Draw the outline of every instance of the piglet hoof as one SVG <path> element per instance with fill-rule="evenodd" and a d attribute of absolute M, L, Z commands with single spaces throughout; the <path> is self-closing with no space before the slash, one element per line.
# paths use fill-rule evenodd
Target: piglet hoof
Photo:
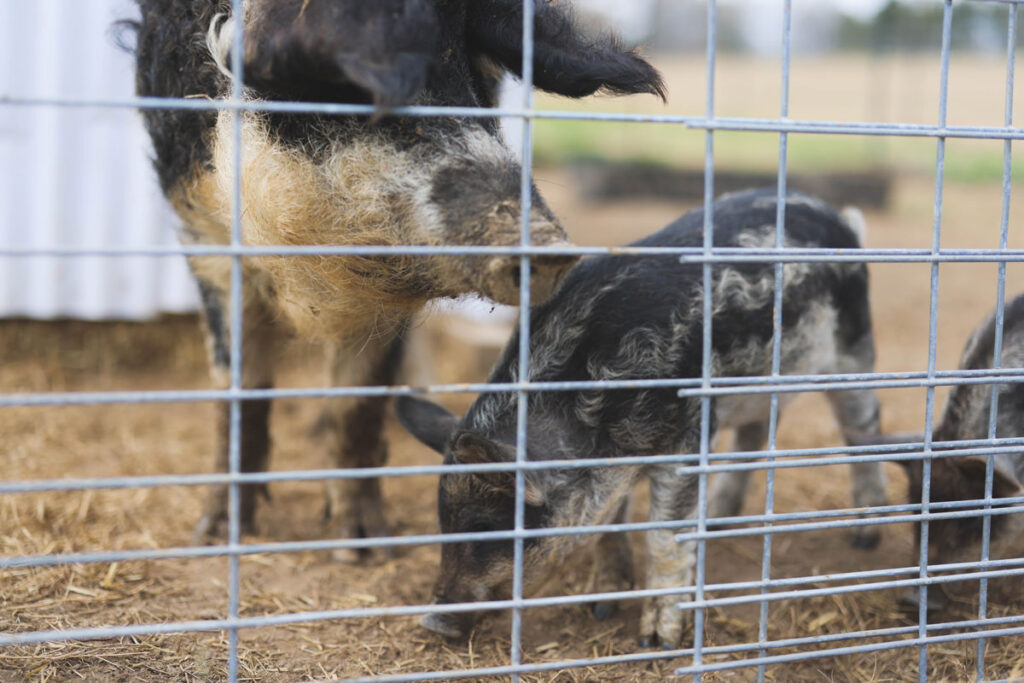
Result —
<path fill-rule="evenodd" d="M 595 603 L 592 610 L 595 621 L 605 621 L 615 614 L 617 610 L 617 606 L 615 602 L 607 601 Z"/>
<path fill-rule="evenodd" d="M 616 575 L 613 581 L 607 576 L 603 577 L 604 581 L 598 581 L 594 583 L 588 588 L 588 592 L 601 593 L 613 592 L 632 589 L 634 585 L 631 577 L 624 577 Z M 614 615 L 618 610 L 618 605 L 617 601 L 611 600 L 603 600 L 591 604 L 592 613 L 595 621 L 605 621 Z"/>
<path fill-rule="evenodd" d="M 879 545 L 881 538 L 881 532 L 878 528 L 872 527 L 861 527 L 855 529 L 850 537 L 850 546 L 856 549 L 868 551 L 873 550 Z"/>
<path fill-rule="evenodd" d="M 677 649 L 681 643 L 686 615 L 676 606 L 680 598 L 676 596 L 662 596 L 645 599 L 641 615 L 639 643 L 641 648 L 647 649 L 659 645 L 666 650 Z"/>
<path fill-rule="evenodd" d="M 607 545 L 599 548 L 587 586 L 587 593 L 611 593 L 633 589 L 635 584 L 634 580 L 631 549 L 625 534 L 616 536 L 606 536 L 601 542 Z M 612 599 L 591 603 L 593 617 L 597 621 L 603 621 L 614 615 L 618 609 L 618 603 Z"/>

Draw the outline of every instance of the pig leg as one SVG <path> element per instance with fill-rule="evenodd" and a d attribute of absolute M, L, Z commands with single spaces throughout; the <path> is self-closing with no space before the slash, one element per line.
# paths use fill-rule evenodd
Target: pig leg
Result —
<path fill-rule="evenodd" d="M 385 415 L 390 398 L 383 396 L 334 398 L 329 401 L 319 420 L 317 432 L 323 447 L 338 468 L 382 467 L 387 459 L 387 444 L 382 434 Z M 385 518 L 379 478 L 332 479 L 327 484 L 327 516 L 332 538 L 370 538 L 390 535 Z M 401 361 L 402 341 L 400 334 L 390 339 L 376 340 L 356 354 L 335 352 L 330 360 L 331 386 L 384 386 L 393 384 Z M 391 548 L 375 549 L 337 549 L 332 554 L 335 560 L 345 562 L 380 562 L 391 556 Z"/>
<path fill-rule="evenodd" d="M 692 585 L 694 580 L 696 541 L 678 543 L 675 538 L 677 531 L 664 529 L 646 531 L 646 589 L 678 588 Z M 697 499 L 697 478 L 693 476 L 678 476 L 674 466 L 658 466 L 650 469 L 650 521 L 668 521 L 694 518 Z M 639 638 L 640 647 L 650 647 L 658 643 L 665 649 L 676 649 L 681 642 L 684 624 L 688 619 L 687 613 L 677 609 L 677 602 L 689 600 L 688 595 L 668 595 L 645 598 L 642 608 Z"/>
<path fill-rule="evenodd" d="M 627 533 L 609 533 L 601 536 L 596 548 L 592 572 L 587 591 L 601 593 L 632 589 L 635 584 L 632 551 Z M 614 614 L 617 604 L 613 601 L 602 601 L 593 604 L 593 613 L 596 620 L 602 621 Z M 626 522 L 629 499 L 626 498 L 612 521 L 613 525 Z"/>
<path fill-rule="evenodd" d="M 278 328 L 262 302 L 249 291 L 245 291 L 243 309 L 243 351 L 242 384 L 244 388 L 270 388 L 273 383 L 273 368 L 287 335 Z M 222 389 L 230 386 L 230 357 L 229 300 L 224 290 L 200 278 L 200 284 L 213 382 Z M 266 471 L 270 445 L 269 428 L 270 400 L 254 400 L 240 402 L 240 472 L 249 473 Z M 228 536 L 228 486 L 218 485 L 210 488 L 202 516 L 195 529 L 196 543 Z M 225 472 L 229 471 L 231 403 L 220 402 L 215 406 L 217 437 L 215 471 Z M 240 520 L 242 533 L 253 532 L 257 495 L 268 496 L 266 484 L 240 486 Z"/>
<path fill-rule="evenodd" d="M 847 445 L 854 443 L 857 436 L 878 435 L 880 431 L 878 399 L 872 390 L 853 390 L 827 393 Z M 886 505 L 885 478 L 881 462 L 864 462 L 851 464 L 852 498 L 854 507 L 862 508 Z M 873 549 L 878 545 L 881 535 L 879 527 L 875 526 L 855 527 L 851 540 L 851 546 L 861 549 Z"/>
<path fill-rule="evenodd" d="M 709 518 L 732 517 L 738 515 L 741 509 L 748 486 L 752 470 L 722 472 L 717 474 L 711 485 L 708 498 Z M 749 452 L 762 450 L 767 440 L 768 424 L 763 422 L 753 422 L 737 428 L 735 443 L 735 451 Z"/>

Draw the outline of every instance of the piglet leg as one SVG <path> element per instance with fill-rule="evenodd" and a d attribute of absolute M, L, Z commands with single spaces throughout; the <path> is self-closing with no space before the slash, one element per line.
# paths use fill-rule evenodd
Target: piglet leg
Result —
<path fill-rule="evenodd" d="M 654 589 L 687 587 L 693 585 L 696 542 L 678 543 L 675 530 L 649 530 L 646 535 L 647 549 L 646 588 Z M 686 595 L 672 594 L 645 599 L 642 608 L 639 638 L 641 647 L 649 647 L 659 644 L 665 649 L 676 649 L 681 642 L 685 624 L 689 619 L 689 613 L 681 611 L 676 605 L 690 598 Z M 651 507 L 651 521 L 668 521 L 692 517 L 696 501 L 697 481 L 695 477 L 679 477 L 672 467 L 657 467 L 650 471 Z"/>
<path fill-rule="evenodd" d="M 627 533 L 609 533 L 602 536 L 595 550 L 595 558 L 587 592 L 600 593 L 613 592 L 632 589 L 635 584 L 632 550 Z M 610 617 L 615 611 L 617 604 L 613 601 L 601 601 L 593 604 L 593 613 L 596 620 L 601 621 Z M 628 498 L 620 508 L 612 523 L 619 524 L 626 521 L 628 505 Z"/>
<path fill-rule="evenodd" d="M 708 496 L 708 518 L 734 517 L 740 513 L 749 484 L 752 470 L 734 470 L 718 473 L 712 481 Z M 735 447 L 737 451 L 746 452 L 759 451 L 763 449 L 768 437 L 768 424 L 761 422 L 753 422 L 736 429 Z"/>
<path fill-rule="evenodd" d="M 849 444 L 864 436 L 872 436 L 880 434 L 878 399 L 872 390 L 852 390 L 839 392 L 829 392 L 828 396 L 837 419 L 840 424 L 845 441 Z M 883 466 L 881 462 L 860 462 L 851 465 L 852 501 L 855 508 L 879 507 L 887 504 Z M 881 540 L 880 526 L 860 526 L 854 528 L 850 541 L 852 547 L 868 550 L 875 548 Z"/>

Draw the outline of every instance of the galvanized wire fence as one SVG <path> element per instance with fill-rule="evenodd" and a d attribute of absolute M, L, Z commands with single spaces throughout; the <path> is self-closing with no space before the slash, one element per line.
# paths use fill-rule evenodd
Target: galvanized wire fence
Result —
<path fill-rule="evenodd" d="M 0 257 L 228 256 L 232 259 L 230 327 L 242 330 L 242 260 L 258 256 L 359 255 L 512 255 L 521 256 L 520 377 L 529 377 L 530 258 L 550 254 L 591 255 L 609 253 L 604 248 L 536 247 L 530 245 L 533 121 L 539 118 L 677 125 L 706 132 L 704 242 L 702 248 L 623 248 L 616 254 L 675 254 L 685 263 L 702 264 L 704 292 L 712 292 L 712 267 L 725 263 L 772 263 L 775 272 L 774 331 L 771 374 L 757 377 L 715 377 L 712 373 L 712 296 L 703 298 L 703 369 L 700 378 L 587 382 L 519 382 L 502 384 L 256 389 L 242 387 L 243 335 L 232 334 L 230 385 L 224 390 L 85 392 L 0 395 L 0 408 L 218 401 L 231 404 L 228 473 L 0 482 L 0 495 L 154 487 L 228 485 L 229 535 L 226 545 L 1 557 L 0 570 L 75 564 L 224 556 L 229 559 L 228 608 L 224 618 L 0 634 L 0 648 L 46 642 L 216 631 L 228 632 L 227 679 L 238 680 L 240 630 L 311 622 L 502 609 L 511 611 L 511 645 L 507 665 L 456 671 L 415 671 L 356 679 L 371 681 L 412 681 L 536 674 L 574 668 L 666 660 L 684 677 L 747 668 L 763 681 L 775 664 L 901 648 L 918 648 L 918 680 L 927 679 L 929 646 L 958 641 L 977 641 L 976 677 L 985 680 L 986 640 L 1002 636 L 1024 636 L 1024 616 L 990 617 L 987 608 L 989 578 L 1024 577 L 1024 558 L 994 560 L 990 552 L 991 519 L 1015 512 L 1001 503 L 1024 504 L 1024 496 L 993 501 L 993 455 L 1024 449 L 1024 437 L 996 438 L 997 384 L 1024 382 L 1023 369 L 1000 367 L 1006 264 L 1024 261 L 1024 250 L 1009 249 L 1012 141 L 1024 138 L 1024 130 L 1013 126 L 1014 66 L 1019 0 L 1002 0 L 1008 15 L 1005 115 L 1003 126 L 950 126 L 947 114 L 953 0 L 944 0 L 939 109 L 934 125 L 796 120 L 789 118 L 791 0 L 783 0 L 782 83 L 778 118 L 728 118 L 715 115 L 717 10 L 715 0 L 708 0 L 706 108 L 703 117 L 536 111 L 532 97 L 534 2 L 524 0 L 523 79 L 526 86 L 521 108 L 403 107 L 395 115 L 431 117 L 519 117 L 524 121 L 521 244 L 517 247 L 334 246 L 256 247 L 243 244 L 241 173 L 234 173 L 231 238 L 229 245 L 109 249 L 1 247 Z M 499 465 L 437 465 L 252 473 L 241 472 L 241 409 L 242 401 L 486 392 L 514 393 L 518 402 L 516 461 Z M 853 252 L 785 248 L 788 145 L 791 133 L 928 138 L 936 141 L 933 237 L 930 249 L 864 249 Z M 482 603 L 359 608 L 241 617 L 239 562 L 246 555 L 406 546 L 499 539 L 513 540 L 515 568 L 511 599 Z M 498 471 L 515 472 L 515 523 L 509 531 L 266 543 L 242 543 L 239 487 L 245 484 Z M 928 263 L 931 267 L 929 340 L 926 371 L 783 376 L 781 372 L 782 289 L 783 265 L 798 262 Z M 681 396 L 701 399 L 700 452 L 643 457 L 617 463 L 601 459 L 530 461 L 526 458 L 527 399 L 533 392 L 675 387 Z M 697 541 L 696 580 L 694 586 L 535 598 L 523 595 L 523 544 L 532 537 L 675 529 L 680 542 Z M 672 463 L 681 475 L 698 475 L 698 507 L 695 519 L 562 528 L 525 527 L 525 476 L 530 471 Z M 681 649 L 525 664 L 522 657 L 523 613 L 527 608 L 679 595 L 679 608 L 693 615 L 692 641 Z M 793 392 L 912 387 L 926 390 L 922 441 L 898 445 L 777 449 L 779 397 Z M 776 231 L 772 248 L 714 248 L 715 138 L 720 131 L 768 132 L 779 135 Z M 893 460 L 922 460 L 924 474 L 922 500 L 874 508 L 782 513 L 775 510 L 775 473 L 779 469 Z M 921 550 L 918 564 L 832 575 L 773 578 L 771 570 L 775 536 L 803 531 L 910 522 L 921 522 Z M 1000 243 L 998 249 L 950 249 L 941 247 L 946 141 L 951 138 L 1003 140 L 1004 152 Z M 995 363 L 993 369 L 942 371 L 936 367 L 939 265 L 952 262 L 998 263 Z M 772 640 L 768 632 L 773 605 L 784 600 L 919 586 L 917 625 Z M 216 109 L 233 112 L 235 169 L 241 169 L 242 114 L 252 111 L 357 115 L 372 114 L 372 106 L 250 101 L 243 98 L 242 25 L 237 22 L 232 53 L 233 90 L 229 99 L 216 101 L 137 98 L 118 100 L 2 97 L 0 106 Z M 768 393 L 771 406 L 767 453 L 712 452 L 711 411 L 715 397 Z M 933 441 L 936 386 L 992 385 L 988 438 L 942 443 Z M 710 474 L 761 469 L 767 476 L 764 513 L 712 520 L 707 517 Z M 988 456 L 984 500 L 947 502 L 930 500 L 930 474 L 933 460 L 966 455 Z M 978 561 L 928 564 L 929 522 L 977 515 L 984 508 L 982 551 Z M 722 583 L 706 572 L 708 540 L 757 535 L 763 539 L 760 580 Z M 706 640 L 706 614 L 711 607 L 758 604 L 758 641 L 711 645 Z M 977 619 L 929 623 L 928 589 L 964 579 L 979 582 Z M 243 0 L 232 0 L 235 16 L 241 15 Z"/>

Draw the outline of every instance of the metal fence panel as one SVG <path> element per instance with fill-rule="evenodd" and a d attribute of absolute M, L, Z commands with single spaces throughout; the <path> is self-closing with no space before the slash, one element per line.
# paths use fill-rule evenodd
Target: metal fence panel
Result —
<path fill-rule="evenodd" d="M 700 378 L 635 381 L 447 385 L 269 389 L 245 389 L 242 384 L 243 335 L 232 335 L 229 386 L 223 390 L 8 393 L 0 396 L 0 408 L 220 401 L 231 405 L 228 473 L 0 482 L 0 495 L 226 484 L 230 493 L 228 544 L 146 550 L 57 553 L 0 557 L 0 571 L 70 564 L 208 557 L 228 557 L 227 608 L 223 618 L 117 626 L 0 633 L 0 648 L 39 643 L 217 631 L 228 632 L 227 680 L 239 681 L 240 630 L 323 621 L 506 609 L 511 611 L 511 643 L 507 665 L 444 671 L 412 671 L 350 680 L 413 681 L 545 674 L 587 667 L 670 661 L 677 675 L 701 680 L 705 674 L 738 669 L 765 681 L 775 665 L 804 660 L 853 656 L 899 648 L 918 649 L 917 679 L 927 681 L 929 648 L 945 643 L 976 641 L 975 676 L 984 680 L 986 643 L 995 637 L 1024 637 L 1024 615 L 991 616 L 986 604 L 989 579 L 1024 576 L 1024 559 L 991 559 L 991 521 L 1016 512 L 993 499 L 993 455 L 1020 452 L 1024 436 L 996 438 L 997 383 L 1024 383 L 1024 370 L 1000 367 L 1007 263 L 1024 262 L 1024 252 L 1008 248 L 1012 178 L 1012 141 L 1024 138 L 1024 130 L 1013 126 L 1014 62 L 1019 0 L 1007 0 L 1008 28 L 1005 112 L 1003 126 L 951 126 L 946 119 L 954 0 L 944 0 L 939 109 L 934 125 L 790 119 L 791 0 L 783 0 L 782 75 L 778 118 L 730 118 L 716 116 L 718 9 L 715 0 L 707 1 L 706 105 L 703 117 L 536 111 L 533 102 L 533 1 L 524 0 L 523 99 L 520 106 L 496 111 L 446 107 L 403 107 L 395 112 L 412 116 L 513 116 L 522 118 L 521 239 L 517 247 L 251 247 L 242 240 L 241 172 L 234 173 L 231 243 L 220 247 L 182 247 L 127 240 L 114 247 L 66 245 L 57 234 L 30 246 L 7 244 L 0 247 L 0 262 L 16 272 L 21 263 L 45 256 L 66 263 L 137 256 L 221 255 L 231 257 L 231 318 L 233 330 L 242 330 L 243 258 L 268 255 L 505 254 L 521 255 L 520 378 L 530 377 L 530 259 L 542 254 L 669 253 L 702 267 L 704 291 L 712 291 L 712 266 L 732 262 L 771 263 L 774 270 L 774 331 L 770 375 L 723 378 L 712 376 L 712 296 L 703 299 L 703 364 Z M 542 118 L 669 124 L 705 132 L 704 243 L 695 249 L 540 248 L 530 246 L 533 122 Z M 515 462 L 499 465 L 440 465 L 249 473 L 241 469 L 241 406 L 245 400 L 481 392 L 510 392 L 518 401 Z M 786 248 L 784 239 L 789 141 L 793 133 L 928 138 L 936 143 L 932 243 L 929 249 L 864 249 L 861 253 Z M 267 543 L 242 543 L 239 486 L 254 483 L 407 476 L 462 471 L 515 473 L 515 524 L 509 531 Z M 330 549 L 390 547 L 500 539 L 513 540 L 514 576 L 510 600 L 448 605 L 425 604 L 295 612 L 271 616 L 242 616 L 240 562 L 244 556 Z M 853 262 L 930 265 L 928 354 L 925 371 L 832 375 L 786 376 L 781 375 L 782 284 L 784 263 Z M 701 399 L 700 449 L 695 454 L 667 454 L 629 460 L 527 461 L 527 400 L 534 392 L 650 387 L 677 388 L 680 396 Z M 524 546 L 530 538 L 652 529 L 675 529 L 679 542 L 696 542 L 696 578 L 693 586 L 532 598 L 523 593 Z M 547 529 L 526 527 L 526 473 L 548 469 L 630 466 L 655 463 L 677 465 L 679 475 L 698 475 L 698 504 L 695 519 Z M 679 649 L 533 663 L 523 661 L 523 611 L 529 608 L 666 595 L 680 596 L 679 608 L 693 615 L 692 640 Z M 922 440 L 905 445 L 782 449 L 777 446 L 779 397 L 792 392 L 908 387 L 926 391 Z M 779 135 L 776 227 L 772 248 L 734 250 L 713 247 L 716 134 L 727 131 L 771 132 Z M 921 460 L 925 473 L 922 500 L 876 508 L 782 513 L 775 510 L 775 472 L 783 469 L 869 461 Z M 921 522 L 921 553 L 916 564 L 826 576 L 772 577 L 775 538 L 800 531 L 910 522 Z M 1000 240 L 998 249 L 942 247 L 945 147 L 950 138 L 1003 140 L 1004 151 Z M 943 263 L 998 263 L 995 366 L 988 370 L 941 371 L 937 366 L 939 268 Z M 372 107 L 318 103 L 246 101 L 242 89 L 242 28 L 238 23 L 230 67 L 236 76 L 230 99 L 175 101 L 91 93 L 53 94 L 14 93 L 0 99 L 0 115 L 36 110 L 55 129 L 59 112 L 128 110 L 157 107 L 228 110 L 233 116 L 235 169 L 241 169 L 242 115 L 253 110 L 347 114 L 372 114 Z M 783 639 L 769 637 L 772 609 L 782 600 L 918 587 L 917 624 Z M 712 402 L 718 396 L 767 393 L 772 401 L 767 453 L 715 453 L 712 442 Z M 933 439 L 936 386 L 992 385 L 988 439 L 939 443 Z M 764 470 L 767 478 L 764 513 L 721 519 L 708 518 L 709 475 L 739 470 Z M 970 516 L 980 504 L 986 512 L 980 561 L 930 564 L 927 543 L 930 521 Z M 931 499 L 930 472 L 934 461 L 966 454 L 988 456 L 984 499 L 952 502 Z M 762 537 L 759 580 L 720 583 L 707 573 L 707 541 L 745 535 Z M 964 579 L 980 582 L 977 619 L 935 623 L 929 622 L 928 589 Z M 757 641 L 724 644 L 708 643 L 706 627 L 710 609 L 741 604 L 758 605 Z M 243 0 L 231 0 L 234 15 L 241 15 Z M 1021 496 L 1001 502 L 1024 504 Z"/>

